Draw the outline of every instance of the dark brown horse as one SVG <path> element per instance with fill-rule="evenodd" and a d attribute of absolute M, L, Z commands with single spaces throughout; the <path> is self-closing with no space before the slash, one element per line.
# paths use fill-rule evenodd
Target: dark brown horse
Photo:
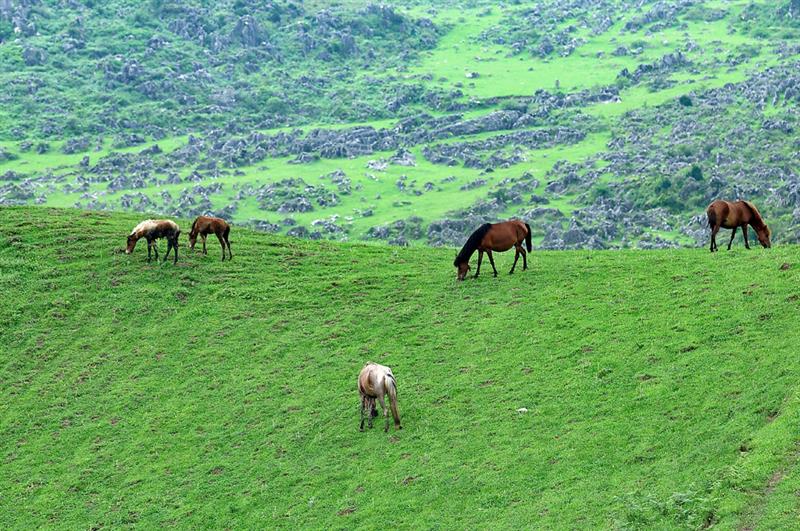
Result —
<path fill-rule="evenodd" d="M 176 223 L 170 220 L 145 220 L 138 224 L 132 231 L 127 239 L 127 243 L 126 254 L 132 254 L 138 240 L 142 238 L 146 239 L 148 243 L 148 263 L 151 259 L 151 250 L 155 251 L 155 259 L 158 260 L 158 249 L 155 241 L 160 238 L 165 238 L 168 243 L 168 248 L 163 261 L 166 261 L 171 250 L 174 249 L 174 263 L 177 263 L 178 255 L 178 239 L 181 231 Z"/>
<path fill-rule="evenodd" d="M 750 249 L 748 238 L 748 225 L 752 226 L 761 245 L 766 248 L 771 247 L 771 232 L 753 203 L 746 201 L 731 202 L 719 200 L 710 204 L 707 210 L 708 219 L 711 230 L 711 241 L 710 248 L 711 252 L 718 250 L 716 235 L 721 228 L 732 229 L 731 238 L 727 247 L 729 251 L 738 227 L 742 228 L 746 248 Z"/>
<path fill-rule="evenodd" d="M 526 242 L 527 251 L 532 251 L 531 230 L 529 225 L 519 220 L 512 220 L 494 224 L 484 224 L 472 234 L 454 260 L 454 265 L 458 270 L 457 280 L 464 280 L 470 269 L 469 261 L 473 253 L 477 250 L 479 254 L 475 279 L 479 276 L 481 264 L 484 252 L 487 253 L 494 272 L 494 277 L 498 275 L 491 251 L 504 252 L 515 246 L 516 250 L 514 263 L 509 274 L 513 274 L 520 254 L 523 258 L 523 270 L 527 270 L 527 261 L 526 252 L 521 243 Z"/>
<path fill-rule="evenodd" d="M 193 250 L 198 236 L 201 235 L 203 246 L 203 254 L 207 255 L 206 244 L 206 239 L 207 235 L 212 233 L 216 235 L 222 247 L 222 259 L 224 262 L 226 256 L 225 252 L 227 244 L 228 256 L 232 259 L 229 240 L 230 226 L 226 221 L 220 218 L 207 216 L 198 216 L 193 223 L 189 236 L 189 240 L 190 250 Z"/>

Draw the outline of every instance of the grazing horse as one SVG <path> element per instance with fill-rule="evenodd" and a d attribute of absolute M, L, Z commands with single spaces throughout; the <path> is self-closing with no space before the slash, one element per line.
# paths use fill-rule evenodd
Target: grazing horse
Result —
<path fill-rule="evenodd" d="M 390 368 L 379 364 L 368 362 L 361 370 L 358 379 L 358 387 L 361 400 L 361 413 L 360 432 L 364 429 L 365 411 L 369 417 L 368 423 L 369 428 L 373 428 L 373 417 L 377 416 L 375 402 L 376 398 L 382 407 L 385 420 L 385 432 L 389 431 L 389 424 L 388 411 L 385 404 L 384 395 L 389 394 L 391 411 L 396 429 L 402 429 L 397 404 L 397 392 L 395 379 Z"/>
<path fill-rule="evenodd" d="M 711 252 L 718 250 L 716 235 L 721 228 L 732 229 L 731 238 L 727 247 L 729 251 L 738 227 L 742 228 L 746 248 L 750 249 L 748 238 L 748 224 L 752 226 L 761 245 L 766 248 L 771 247 L 771 231 L 765 223 L 756 207 L 753 203 L 746 201 L 731 202 L 719 200 L 710 204 L 707 210 L 708 221 L 711 229 L 711 243 L 710 248 Z"/>
<path fill-rule="evenodd" d="M 493 260 L 492 251 L 501 252 L 507 251 L 512 247 L 516 248 L 515 260 L 509 274 L 513 274 L 520 254 L 523 258 L 523 270 L 527 270 L 527 261 L 526 252 L 521 243 L 525 241 L 528 252 L 532 251 L 531 230 L 529 225 L 519 220 L 511 220 L 494 224 L 484 224 L 472 234 L 454 260 L 454 265 L 458 270 L 457 280 L 464 280 L 470 269 L 469 260 L 475 250 L 479 251 L 477 270 L 473 277 L 478 278 L 484 252 L 487 253 L 494 272 L 494 277 L 498 274 Z"/>
<path fill-rule="evenodd" d="M 178 239 L 181 231 L 176 223 L 170 220 L 145 220 L 138 224 L 132 231 L 127 239 L 127 243 L 126 254 L 132 254 L 138 240 L 142 238 L 146 239 L 148 243 L 148 263 L 151 259 L 151 250 L 155 251 L 155 259 L 158 260 L 158 249 L 155 241 L 160 238 L 166 238 L 168 243 L 168 249 L 163 261 L 167 260 L 170 250 L 174 249 L 174 263 L 177 263 L 178 255 Z"/>
<path fill-rule="evenodd" d="M 229 259 L 232 259 L 232 253 L 230 249 L 230 244 L 228 239 L 230 231 L 230 225 L 224 220 L 220 218 L 207 216 L 198 216 L 193 223 L 189 236 L 189 240 L 190 250 L 193 250 L 198 236 L 201 235 L 203 246 L 203 254 L 207 255 L 206 244 L 206 238 L 208 234 L 214 233 L 217 237 L 222 247 L 222 260 L 225 261 L 225 251 L 227 246 Z"/>

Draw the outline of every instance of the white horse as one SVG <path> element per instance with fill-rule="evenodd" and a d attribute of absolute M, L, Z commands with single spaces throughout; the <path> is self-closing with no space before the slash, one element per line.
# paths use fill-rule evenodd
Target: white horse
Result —
<path fill-rule="evenodd" d="M 361 400 L 361 413 L 360 432 L 364 429 L 365 409 L 368 413 L 368 427 L 373 428 L 373 417 L 378 416 L 375 407 L 375 400 L 379 400 L 385 419 L 385 432 L 389 431 L 389 424 L 388 411 L 385 404 L 384 395 L 389 395 L 391 409 L 396 429 L 402 429 L 397 404 L 397 395 L 396 382 L 390 367 L 368 362 L 360 372 L 358 380 L 358 387 Z"/>

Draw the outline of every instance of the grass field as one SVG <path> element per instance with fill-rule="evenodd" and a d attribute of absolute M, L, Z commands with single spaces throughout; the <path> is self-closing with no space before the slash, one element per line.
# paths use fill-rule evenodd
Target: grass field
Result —
<path fill-rule="evenodd" d="M 137 216 L 40 208 L 4 208 L 0 250 L 0 309 L 4 318 L 0 338 L 0 528 L 349 528 L 388 526 L 404 528 L 666 528 L 773 529 L 794 527 L 800 516 L 797 424 L 800 420 L 796 316 L 800 302 L 796 246 L 711 253 L 704 251 L 532 252 L 529 271 L 508 276 L 512 255 L 498 255 L 499 276 L 456 283 L 451 249 L 393 248 L 376 245 L 301 241 L 233 228 L 233 262 L 221 263 L 215 243 L 206 257 L 188 254 L 183 239 L 179 264 L 147 264 L 143 245 L 130 257 L 119 252 Z M 358 432 L 356 375 L 367 359 L 392 366 L 398 381 L 403 430 Z"/>

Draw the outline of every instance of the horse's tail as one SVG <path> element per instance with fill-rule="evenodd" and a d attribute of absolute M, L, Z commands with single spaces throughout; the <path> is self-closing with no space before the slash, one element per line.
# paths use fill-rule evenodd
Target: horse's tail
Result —
<path fill-rule="evenodd" d="M 712 205 L 708 207 L 707 212 L 707 216 L 709 225 L 710 226 L 708 227 L 713 229 L 716 225 L 717 223 L 717 219 L 716 210 Z"/>
<path fill-rule="evenodd" d="M 400 425 L 400 418 L 397 403 L 397 394 L 396 383 L 392 374 L 387 374 L 384 378 L 384 382 L 390 401 L 390 406 L 395 425 L 399 427 Z"/>
<path fill-rule="evenodd" d="M 525 237 L 527 251 L 531 252 L 532 250 L 532 234 L 530 225 L 528 223 L 524 223 L 527 230 L 527 233 Z"/>

